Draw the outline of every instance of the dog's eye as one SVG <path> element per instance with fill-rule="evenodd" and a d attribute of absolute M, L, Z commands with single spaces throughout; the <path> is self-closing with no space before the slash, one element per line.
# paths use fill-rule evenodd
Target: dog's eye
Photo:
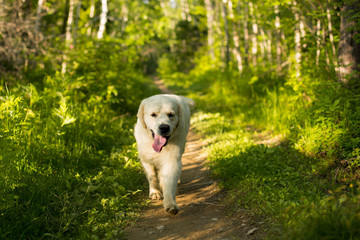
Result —
<path fill-rule="evenodd" d="M 156 113 L 152 113 L 151 116 L 153 117 L 157 117 Z"/>
<path fill-rule="evenodd" d="M 168 113 L 168 117 L 170 118 L 174 117 L 174 113 Z"/>

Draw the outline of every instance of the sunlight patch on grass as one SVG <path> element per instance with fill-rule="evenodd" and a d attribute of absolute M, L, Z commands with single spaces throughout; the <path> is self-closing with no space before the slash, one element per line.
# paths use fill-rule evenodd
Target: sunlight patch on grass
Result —
<path fill-rule="evenodd" d="M 294 148 L 283 134 L 274 134 L 270 131 L 257 129 L 248 125 L 242 125 L 234 118 L 225 118 L 219 113 L 205 113 L 199 112 L 194 115 L 193 124 L 197 130 L 202 132 L 208 144 L 206 148 L 209 161 L 209 165 L 214 177 L 218 179 L 221 186 L 229 190 L 231 201 L 240 209 L 248 209 L 253 214 L 267 218 L 273 229 L 271 234 L 275 236 L 281 232 L 284 237 L 285 231 L 296 231 L 304 225 L 298 223 L 307 222 L 320 211 L 324 211 L 332 218 L 332 212 L 322 208 L 322 203 L 329 197 L 326 193 L 331 187 L 331 182 L 321 177 L 318 173 L 323 167 L 322 163 L 313 158 L 306 155 Z M 327 221 L 320 218 L 316 218 L 320 221 Z M 359 220 L 354 219 L 355 223 Z"/>

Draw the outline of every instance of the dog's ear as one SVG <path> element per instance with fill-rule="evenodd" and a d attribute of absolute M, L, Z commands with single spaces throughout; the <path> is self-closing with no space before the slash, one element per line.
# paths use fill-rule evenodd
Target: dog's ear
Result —
<path fill-rule="evenodd" d="M 183 102 L 184 102 L 188 105 L 189 109 L 194 109 L 195 107 L 195 101 L 189 98 L 182 96 L 181 97 Z"/>
<path fill-rule="evenodd" d="M 195 106 L 195 102 L 191 99 L 186 97 L 180 96 L 176 96 L 176 98 L 178 101 L 179 117 L 179 121 L 177 127 L 186 131 L 188 131 L 190 124 L 190 109 L 193 109 Z"/>
<path fill-rule="evenodd" d="M 147 128 L 144 118 L 144 117 L 145 100 L 146 100 L 145 98 L 141 103 L 138 110 L 137 117 L 144 129 L 148 129 Z"/>

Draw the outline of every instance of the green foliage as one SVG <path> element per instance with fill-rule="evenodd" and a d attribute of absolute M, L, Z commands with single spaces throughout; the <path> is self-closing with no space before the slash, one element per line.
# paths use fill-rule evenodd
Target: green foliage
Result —
<path fill-rule="evenodd" d="M 272 227 L 269 237 L 274 238 L 281 236 L 285 239 L 322 239 L 333 235 L 340 239 L 357 239 L 358 210 L 352 211 L 359 196 L 358 185 L 359 173 L 359 101 L 358 94 L 345 88 L 335 81 L 337 76 L 319 69 L 310 69 L 304 71 L 300 82 L 290 71 L 288 75 L 278 75 L 267 69 L 252 69 L 240 74 L 230 68 L 222 71 L 219 63 L 206 64 L 205 57 L 199 57 L 198 64 L 187 74 L 181 73 L 163 74 L 168 86 L 179 93 L 187 95 L 195 99 L 198 107 L 203 111 L 196 114 L 192 123 L 205 137 L 206 141 L 210 144 L 207 148 L 210 168 L 223 187 L 229 191 L 229 199 L 237 209 L 248 209 L 251 214 L 267 218 Z M 337 194 L 328 196 L 327 191 L 334 191 L 339 188 Z M 351 235 L 342 235 L 344 230 Z M 344 200 L 345 204 L 337 204 Z"/>
<path fill-rule="evenodd" d="M 308 219 L 302 222 L 299 222 L 299 225 L 293 228 L 283 239 L 299 239 L 303 240 L 308 239 L 341 239 L 345 240 L 352 239 L 360 239 L 360 231 L 358 226 L 360 225 L 360 211 L 359 204 L 360 196 L 350 197 L 342 193 L 342 189 L 339 188 L 327 198 L 321 201 L 319 206 L 315 207 L 314 205 L 310 207 L 311 214 Z"/>
<path fill-rule="evenodd" d="M 233 189 L 234 198 L 236 198 L 236 203 L 242 207 L 249 208 L 256 214 L 267 214 L 275 217 L 287 207 L 292 206 L 292 207 L 302 205 L 302 198 L 307 198 L 313 201 L 322 196 L 321 192 L 328 186 L 320 184 L 320 179 L 312 179 L 313 170 L 316 169 L 318 163 L 313 159 L 305 156 L 298 152 L 286 142 L 282 142 L 281 138 L 269 146 L 262 144 L 263 136 L 257 134 L 255 129 L 249 128 L 243 130 L 230 126 L 234 125 L 239 126 L 240 122 L 236 119 L 227 120 L 223 119 L 216 114 L 205 117 L 201 115 L 196 119 L 201 119 L 202 123 L 195 121 L 193 125 L 198 126 L 200 123 L 202 128 L 209 135 L 208 137 L 211 144 L 208 148 L 209 154 L 210 167 L 215 175 L 226 188 Z M 271 138 L 271 133 L 265 133 L 264 135 L 270 134 L 267 138 Z M 218 128 L 214 129 L 215 121 Z"/>
<path fill-rule="evenodd" d="M 144 181 L 137 158 L 132 130 L 138 105 L 141 99 L 158 92 L 149 79 L 142 75 L 158 73 L 172 90 L 195 99 L 198 109 L 208 113 L 199 113 L 194 119 L 194 123 L 210 144 L 208 148 L 212 172 L 229 191 L 235 206 L 251 209 L 252 213 L 267 216 L 281 234 L 287 232 L 286 239 L 318 239 L 335 237 L 339 239 L 357 239 L 359 234 L 358 186 L 360 163 L 360 102 L 356 79 L 352 79 L 351 90 L 345 88 L 336 80 L 336 46 L 340 40 L 340 3 L 313 1 L 263 1 L 239 2 L 228 0 L 229 5 L 218 2 L 211 11 L 214 18 L 212 23 L 207 23 L 204 1 L 188 1 L 184 4 L 170 6 L 170 2 L 114 0 L 108 2 L 106 31 L 102 40 L 94 39 L 99 26 L 100 2 L 96 2 L 94 17 L 89 17 L 92 2 L 76 2 L 71 32 L 73 39 L 71 43 L 64 40 L 70 1 L 49 0 L 43 7 L 41 14 L 37 13 L 36 5 L 28 1 L 4 2 L 0 44 L 3 48 L 0 56 L 0 135 L 0 238 L 11 239 L 57 238 L 62 239 L 121 239 L 122 229 L 144 203 L 138 196 Z M 239 48 L 244 70 L 240 73 L 237 67 L 239 61 L 229 50 Z M 301 31 L 301 49 L 295 53 L 295 28 Z M 213 29 L 213 46 L 207 46 L 208 29 Z M 359 14 L 353 14 L 350 19 L 356 21 L 351 30 L 357 30 Z M 298 12 L 305 26 L 303 30 L 294 17 Z M 245 36 L 245 23 L 251 35 L 260 30 L 256 36 Z M 62 64 L 66 64 L 66 74 L 60 74 Z M 295 54 L 301 57 L 300 67 L 295 60 Z M 275 26 L 276 16 L 280 21 L 280 29 Z M 209 48 L 214 48 L 214 57 L 209 54 Z M 317 31 L 316 24 L 320 22 L 321 32 Z M 331 22 L 326 16 L 330 10 Z M 280 10 L 275 14 L 275 4 Z M 336 193 L 327 194 L 329 189 Z"/>
<path fill-rule="evenodd" d="M 0 106 L 0 171 L 1 175 L 0 188 L 0 239 L 20 239 L 49 238 L 66 239 L 70 238 L 85 239 L 109 239 L 120 238 L 124 227 L 144 203 L 138 193 L 143 190 L 144 180 L 134 144 L 133 127 L 136 112 L 141 99 L 157 92 L 151 82 L 123 61 L 121 51 L 112 53 L 115 42 L 103 43 L 101 47 L 96 48 L 89 41 L 84 49 L 78 49 L 84 53 L 75 52 L 68 62 L 68 74 L 64 75 L 57 72 L 42 79 L 28 79 L 29 83 L 25 85 L 13 84 L 10 88 L 1 89 Z"/>
<path fill-rule="evenodd" d="M 337 189 L 337 185 L 330 179 L 323 177 L 328 166 L 316 158 L 308 156 L 298 151 L 292 143 L 281 135 L 274 136 L 272 132 L 256 129 L 252 126 L 245 126 L 242 118 L 235 116 L 226 118 L 218 113 L 212 114 L 199 112 L 194 116 L 192 124 L 204 134 L 209 145 L 207 149 L 210 169 L 214 175 L 220 182 L 221 186 L 229 190 L 229 200 L 240 209 L 248 209 L 252 215 L 262 216 L 268 219 L 272 229 L 269 233 L 270 238 L 282 236 L 281 239 L 358 239 L 359 210 L 357 206 L 359 201 L 358 183 L 350 184 Z M 330 189 L 336 189 L 330 192 L 330 196 L 325 193 Z"/>

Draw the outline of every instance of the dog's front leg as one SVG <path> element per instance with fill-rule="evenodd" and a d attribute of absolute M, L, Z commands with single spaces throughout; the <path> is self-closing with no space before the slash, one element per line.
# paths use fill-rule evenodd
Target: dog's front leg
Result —
<path fill-rule="evenodd" d="M 147 178 L 149 183 L 149 198 L 153 200 L 158 200 L 162 199 L 162 195 L 159 189 L 159 182 L 156 168 L 152 165 L 145 162 L 142 162 L 142 164 L 146 173 Z"/>
<path fill-rule="evenodd" d="M 179 209 L 176 202 L 176 196 L 177 184 L 179 179 L 182 166 L 181 161 L 177 161 L 171 162 L 172 161 L 167 161 L 162 167 L 159 174 L 161 187 L 162 187 L 164 200 L 163 203 L 165 211 L 169 213 L 174 215 L 178 213 Z"/>

